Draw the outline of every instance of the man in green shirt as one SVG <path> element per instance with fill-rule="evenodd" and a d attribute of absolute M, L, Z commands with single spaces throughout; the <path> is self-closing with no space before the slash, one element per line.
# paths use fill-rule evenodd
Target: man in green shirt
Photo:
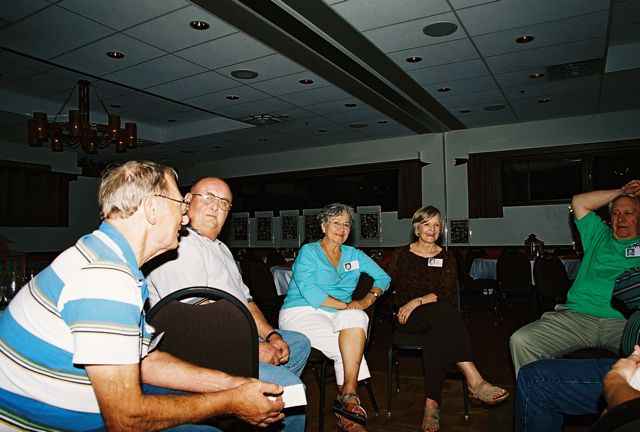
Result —
<path fill-rule="evenodd" d="M 618 352 L 623 329 L 626 321 L 621 313 L 610 305 L 615 280 L 625 269 L 640 266 L 640 180 L 634 180 L 619 189 L 587 192 L 573 197 L 572 206 L 576 224 L 580 233 L 585 253 L 576 280 L 569 291 L 566 304 L 556 305 L 555 311 L 546 313 L 539 319 L 519 329 L 510 337 L 510 348 L 516 374 L 523 365 L 544 358 L 556 358 L 582 348 L 599 347 Z M 611 218 L 611 227 L 604 224 L 594 211 L 609 203 Z"/>

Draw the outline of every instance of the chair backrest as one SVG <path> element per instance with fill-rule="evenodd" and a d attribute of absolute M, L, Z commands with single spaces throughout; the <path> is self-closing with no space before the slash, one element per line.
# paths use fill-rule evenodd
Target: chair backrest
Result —
<path fill-rule="evenodd" d="M 542 305 L 548 302 L 565 303 L 570 284 L 565 267 L 561 260 L 556 255 L 544 254 L 537 257 L 534 263 L 533 272 L 534 282 Z"/>
<path fill-rule="evenodd" d="M 264 263 L 258 261 L 254 261 L 249 264 L 249 277 L 250 283 L 249 287 L 252 297 L 259 299 L 277 299 L 278 295 L 272 273 Z"/>
<path fill-rule="evenodd" d="M 159 343 L 159 349 L 196 365 L 225 372 L 235 376 L 258 377 L 258 336 L 255 321 L 246 306 L 233 296 L 219 289 L 208 287 L 191 287 L 176 291 L 160 300 L 146 315 L 146 321 L 154 327 L 157 335 L 164 333 Z M 203 300 L 200 304 L 187 303 L 180 301 L 194 298 Z"/>
<path fill-rule="evenodd" d="M 466 266 L 464 258 L 458 248 L 453 248 L 452 251 L 456 262 L 457 278 L 461 288 L 465 290 L 467 281 L 470 277 L 468 272 L 465 273 Z"/>
<path fill-rule="evenodd" d="M 573 246 L 566 245 L 562 245 L 557 247 L 556 247 L 553 253 L 553 255 L 558 256 L 566 256 L 575 255 L 575 251 L 573 247 Z"/>
<path fill-rule="evenodd" d="M 590 429 L 591 432 L 609 432 L 613 431 L 620 432 L 634 432 L 640 430 L 640 398 L 636 398 L 621 404 L 619 406 L 615 407 L 602 416 Z"/>
<path fill-rule="evenodd" d="M 464 267 L 465 281 L 468 276 L 470 272 L 473 262 L 478 258 L 483 258 L 488 256 L 487 252 L 481 248 L 472 248 L 467 251 L 465 258 L 465 265 Z"/>
<path fill-rule="evenodd" d="M 522 253 L 514 249 L 506 248 L 499 255 L 496 266 L 496 275 L 499 286 L 512 290 L 529 290 L 531 283 L 531 265 L 529 259 Z"/>

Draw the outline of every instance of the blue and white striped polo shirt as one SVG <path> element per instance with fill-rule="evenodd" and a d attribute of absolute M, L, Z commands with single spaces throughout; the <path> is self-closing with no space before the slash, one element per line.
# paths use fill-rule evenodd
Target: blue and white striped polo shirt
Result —
<path fill-rule="evenodd" d="M 148 291 L 132 250 L 125 238 L 110 224 L 103 222 L 98 230 L 81 238 L 75 245 L 62 253 L 20 291 L 0 317 L 0 423 L 36 431 L 45 430 L 90 430 L 104 427 L 95 395 L 83 364 L 136 364 L 146 355 L 151 335 L 146 326 L 142 310 Z"/>

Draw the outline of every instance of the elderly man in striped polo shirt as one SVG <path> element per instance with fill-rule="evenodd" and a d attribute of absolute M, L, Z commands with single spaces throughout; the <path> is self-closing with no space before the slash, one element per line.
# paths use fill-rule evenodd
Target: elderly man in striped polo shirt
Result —
<path fill-rule="evenodd" d="M 264 426 L 282 419 L 283 399 L 266 396 L 282 392 L 281 386 L 247 378 L 236 378 L 223 373 L 194 366 L 153 348 L 150 329 L 145 322 L 142 308 L 148 296 L 148 289 L 139 267 L 151 258 L 176 247 L 179 227 L 189 222 L 186 213 L 188 206 L 177 189 L 175 172 L 170 168 L 150 162 L 131 161 L 108 171 L 103 177 L 99 191 L 99 200 L 103 222 L 97 230 L 83 237 L 72 247 L 66 250 L 22 289 L 0 316 L 0 429 L 19 429 L 35 431 L 72 430 L 218 430 L 214 427 L 196 424 L 218 416 L 232 415 L 252 424 Z"/>

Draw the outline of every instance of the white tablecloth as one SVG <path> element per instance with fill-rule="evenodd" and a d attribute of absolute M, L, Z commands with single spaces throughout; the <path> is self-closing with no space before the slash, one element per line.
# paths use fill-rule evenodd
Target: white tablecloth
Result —
<path fill-rule="evenodd" d="M 478 258 L 474 260 L 469 273 L 473 279 L 496 279 L 496 269 L 497 259 L 492 259 Z M 575 259 L 561 259 L 566 268 L 569 279 L 575 279 L 580 266 L 581 260 Z M 534 260 L 530 260 L 532 273 L 533 271 Z M 533 274 L 532 276 L 532 282 L 533 280 Z"/>
<path fill-rule="evenodd" d="M 274 266 L 270 268 L 274 279 L 276 290 L 278 295 L 286 295 L 288 290 L 289 283 L 292 278 L 292 268 L 289 266 Z"/>

